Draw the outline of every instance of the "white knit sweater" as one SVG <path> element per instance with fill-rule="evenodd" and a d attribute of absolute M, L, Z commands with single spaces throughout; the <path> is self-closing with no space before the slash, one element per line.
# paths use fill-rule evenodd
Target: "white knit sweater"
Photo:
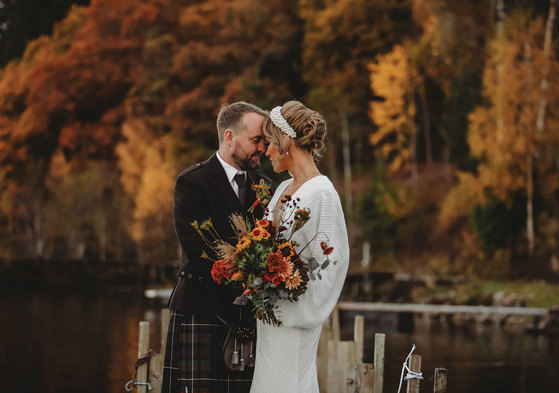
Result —
<path fill-rule="evenodd" d="M 304 183 L 291 197 L 300 199 L 298 207 L 310 209 L 310 218 L 303 228 L 294 233 L 292 240 L 303 246 L 310 242 L 309 246 L 300 254 L 303 259 L 314 257 L 320 264 L 325 260 L 320 243 L 324 240 L 335 249 L 329 256 L 331 263 L 327 268 L 321 271 L 322 279 L 308 282 L 306 291 L 297 302 L 278 300 L 276 314 L 282 322 L 280 328 L 258 322 L 256 365 L 251 393 L 300 392 L 318 392 L 318 386 L 316 368 L 316 352 L 323 322 L 328 318 L 340 295 L 347 272 L 349 261 L 349 250 L 346 226 L 339 196 L 327 176 L 317 176 Z M 278 199 L 293 180 L 292 178 L 280 184 L 268 207 L 270 212 L 275 209 Z M 283 214 L 290 214 L 287 210 Z"/>

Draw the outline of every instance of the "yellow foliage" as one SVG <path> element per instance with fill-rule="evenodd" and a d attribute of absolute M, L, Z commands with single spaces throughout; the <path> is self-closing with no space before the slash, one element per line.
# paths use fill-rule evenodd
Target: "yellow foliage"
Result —
<path fill-rule="evenodd" d="M 169 153 L 171 145 L 171 139 L 170 134 L 157 139 L 142 121 L 130 121 L 123 124 L 122 131 L 126 141 L 118 145 L 116 149 L 119 160 L 119 166 L 121 170 L 121 183 L 134 200 L 135 208 L 133 213 L 134 223 L 130 230 L 134 239 L 139 241 L 164 242 L 170 228 L 173 192 L 176 172 L 170 163 Z"/>
<path fill-rule="evenodd" d="M 395 172 L 409 168 L 410 146 L 410 138 L 417 132 L 413 120 L 416 110 L 413 99 L 413 86 L 412 82 L 413 76 L 409 66 L 409 62 L 405 47 L 397 44 L 390 53 L 378 57 L 376 63 L 369 65 L 370 75 L 370 87 L 375 95 L 383 98 L 383 101 L 370 101 L 370 117 L 378 128 L 371 134 L 369 140 L 372 145 L 379 148 L 384 159 L 389 162 L 388 167 L 391 172 Z"/>
<path fill-rule="evenodd" d="M 537 156 L 550 141 L 549 137 L 537 136 L 537 118 L 542 98 L 541 94 L 542 72 L 546 61 L 540 40 L 543 32 L 543 25 L 541 20 L 529 22 L 523 15 L 508 18 L 504 35 L 493 40 L 489 45 L 490 51 L 483 78 L 483 93 L 488 104 L 475 109 L 469 116 L 468 144 L 472 153 L 479 161 L 477 179 L 482 187 L 490 187 L 501 200 L 508 200 L 512 194 L 525 189 L 529 158 Z M 556 105 L 559 100 L 559 85 L 556 79 L 548 78 L 548 106 Z M 548 128 L 556 116 L 555 112 L 548 108 L 547 114 Z M 551 69 L 557 68 L 557 62 L 551 59 Z M 544 134 L 553 135 L 554 131 L 550 129 Z M 539 160 L 533 160 L 537 166 Z M 537 167 L 531 169 L 539 171 Z"/>
<path fill-rule="evenodd" d="M 473 174 L 466 172 L 457 172 L 458 181 L 457 185 L 446 195 L 441 207 L 438 218 L 437 231 L 441 233 L 446 231 L 462 219 L 468 216 L 471 207 L 475 204 L 483 201 L 483 190 L 479 181 Z"/>

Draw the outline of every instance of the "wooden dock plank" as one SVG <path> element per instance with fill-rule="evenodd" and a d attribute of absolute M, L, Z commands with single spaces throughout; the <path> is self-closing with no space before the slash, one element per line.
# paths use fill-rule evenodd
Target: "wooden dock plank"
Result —
<path fill-rule="evenodd" d="M 499 314 L 514 315 L 539 315 L 544 316 L 548 314 L 548 309 L 544 308 L 516 307 L 471 306 L 459 305 L 444 305 L 422 304 L 377 303 L 361 302 L 339 302 L 337 306 L 340 310 L 355 311 L 397 312 L 428 313 L 448 314 L 457 313 Z"/>

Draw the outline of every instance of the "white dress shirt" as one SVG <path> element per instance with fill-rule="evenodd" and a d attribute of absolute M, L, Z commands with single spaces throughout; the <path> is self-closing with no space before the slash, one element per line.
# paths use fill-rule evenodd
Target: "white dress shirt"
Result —
<path fill-rule="evenodd" d="M 238 189 L 238 185 L 234 178 L 235 175 L 239 173 L 245 175 L 245 180 L 246 178 L 246 171 L 243 171 L 236 168 L 232 166 L 226 162 L 220 157 L 219 152 L 216 152 L 217 157 L 224 169 L 229 182 L 234 191 L 238 198 L 239 196 Z"/>

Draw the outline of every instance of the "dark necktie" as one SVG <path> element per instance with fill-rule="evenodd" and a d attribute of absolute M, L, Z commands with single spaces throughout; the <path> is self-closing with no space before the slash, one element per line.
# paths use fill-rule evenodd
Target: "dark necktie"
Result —
<path fill-rule="evenodd" d="M 246 179 L 244 174 L 240 173 L 239 173 L 234 176 L 234 178 L 238 186 L 238 197 L 244 207 L 246 195 Z"/>

